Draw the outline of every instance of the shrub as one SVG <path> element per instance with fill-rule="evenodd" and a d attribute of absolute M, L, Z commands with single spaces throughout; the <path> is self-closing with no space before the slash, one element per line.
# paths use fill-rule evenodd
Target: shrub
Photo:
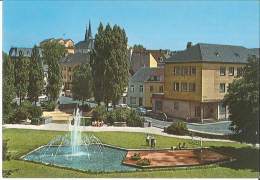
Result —
<path fill-rule="evenodd" d="M 145 158 L 143 159 L 141 159 L 137 161 L 137 165 L 143 166 L 147 166 L 151 164 L 149 163 L 151 163 L 149 159 Z"/>
<path fill-rule="evenodd" d="M 141 153 L 134 153 L 134 155 L 130 157 L 131 160 L 135 160 L 136 161 L 141 159 L 140 154 Z"/>
<path fill-rule="evenodd" d="M 81 119 L 81 126 L 90 126 L 91 124 L 91 119 L 83 117 Z"/>
<path fill-rule="evenodd" d="M 54 111 L 56 104 L 54 101 L 48 101 L 46 102 L 42 102 L 41 105 L 44 109 L 45 108 L 46 111 Z"/>
<path fill-rule="evenodd" d="M 181 135 L 187 135 L 189 132 L 187 128 L 186 123 L 182 122 L 179 122 L 175 123 L 170 126 L 166 128 L 166 132 L 170 134 Z"/>
<path fill-rule="evenodd" d="M 98 106 L 93 110 L 92 122 L 93 121 L 103 121 L 105 120 L 106 110 L 105 106 L 100 106 L 102 105 Z"/>
<path fill-rule="evenodd" d="M 115 122 L 127 122 L 127 121 L 129 117 L 130 110 L 123 108 L 117 108 L 119 109 L 114 109 L 114 110 L 107 113 L 106 118 L 106 123 L 113 124 Z"/>
<path fill-rule="evenodd" d="M 144 118 L 137 114 L 137 112 L 133 110 L 130 110 L 129 117 L 128 115 L 127 122 L 127 126 L 134 127 L 143 127 L 144 119 Z"/>
<path fill-rule="evenodd" d="M 28 109 L 25 107 L 21 105 L 21 106 L 16 109 L 14 116 L 14 120 L 17 124 L 18 123 L 22 120 L 26 120 L 29 116 Z"/>
<path fill-rule="evenodd" d="M 42 116 L 42 111 L 41 107 L 35 106 L 33 106 L 29 109 L 30 119 L 35 118 L 37 118 Z"/>

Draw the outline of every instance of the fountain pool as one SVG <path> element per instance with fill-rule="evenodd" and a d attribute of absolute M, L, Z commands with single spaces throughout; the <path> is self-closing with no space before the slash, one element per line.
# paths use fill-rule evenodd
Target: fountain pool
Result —
<path fill-rule="evenodd" d="M 98 138 L 93 135 L 85 135 L 81 134 L 80 127 L 81 113 L 78 108 L 74 111 L 73 124 L 71 126 L 71 122 L 69 128 L 71 132 L 63 136 L 58 136 L 51 140 L 48 144 L 41 147 L 33 151 L 22 157 L 22 159 L 41 163 L 70 168 L 80 170 L 96 172 L 102 172 L 125 171 L 133 171 L 137 169 L 135 168 L 121 164 L 125 157 L 127 152 L 124 150 L 112 148 L 104 145 L 102 143 Z"/>
<path fill-rule="evenodd" d="M 79 150 L 77 154 L 72 154 L 71 152 L 72 150 L 70 146 L 61 146 L 63 147 L 54 146 L 50 147 L 44 146 L 30 153 L 23 157 L 24 160 L 26 160 L 48 164 L 80 170 L 95 172 L 103 172 L 126 171 L 135 171 L 136 168 L 129 166 L 123 165 L 122 162 L 126 155 L 128 151 L 112 148 L 107 146 L 103 146 L 102 154 L 101 152 L 100 154 L 98 145 L 88 145 L 88 149 L 83 146 L 79 146 L 78 150 Z M 53 155 L 57 150 L 59 147 L 59 152 L 55 156 L 55 160 Z M 41 156 L 45 153 L 44 157 Z"/>

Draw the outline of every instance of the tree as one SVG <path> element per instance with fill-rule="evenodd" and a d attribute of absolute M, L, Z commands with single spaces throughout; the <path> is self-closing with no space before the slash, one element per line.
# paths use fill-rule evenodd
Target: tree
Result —
<path fill-rule="evenodd" d="M 60 59 L 65 56 L 65 47 L 57 42 L 55 41 L 49 41 L 51 42 L 47 42 L 42 46 L 43 54 L 43 58 L 48 66 L 48 78 L 47 93 L 50 101 L 56 101 L 59 95 L 60 90 L 62 85 L 62 82 L 61 71 L 59 63 Z"/>
<path fill-rule="evenodd" d="M 104 58 L 105 48 L 104 50 L 105 45 L 104 38 L 104 29 L 102 24 L 101 22 L 98 29 L 98 33 L 95 36 L 95 40 L 94 49 L 90 56 L 91 58 L 90 64 L 91 66 L 93 81 L 93 94 L 96 102 L 97 102 L 99 106 L 101 101 L 102 102 L 104 99 L 104 93 L 103 95 L 104 89 L 103 85 L 104 83 L 104 71 L 105 67 Z"/>
<path fill-rule="evenodd" d="M 93 84 L 91 70 L 90 65 L 86 63 L 87 64 L 85 64 L 78 66 L 74 69 L 72 81 L 72 91 L 73 99 L 76 99 L 82 101 L 82 105 L 83 105 L 85 100 L 91 98 L 92 96 L 92 88 Z"/>
<path fill-rule="evenodd" d="M 129 69 L 127 52 L 127 38 L 124 30 L 119 27 L 120 26 L 115 25 L 112 29 L 109 24 L 104 29 L 101 23 L 98 29 L 98 33 L 96 34 L 95 41 L 94 52 L 92 53 L 92 57 L 91 64 L 94 82 L 94 97 L 99 104 L 103 100 L 107 106 L 110 101 L 112 101 L 114 105 L 119 99 L 128 83 L 128 75 Z"/>
<path fill-rule="evenodd" d="M 242 77 L 233 81 L 230 85 L 228 89 L 228 93 L 226 95 L 224 99 L 224 104 L 229 107 L 230 116 L 229 117 L 232 122 L 231 124 L 231 128 L 234 132 L 236 137 L 242 142 L 246 142 L 255 144 L 259 142 L 259 80 L 260 82 L 259 73 L 259 58 L 253 56 L 248 58 L 248 63 L 244 68 Z"/>
<path fill-rule="evenodd" d="M 139 44 L 135 44 L 133 47 L 133 50 L 145 51 L 145 49 L 143 45 Z"/>
<path fill-rule="evenodd" d="M 28 97 L 30 101 L 35 103 L 35 106 L 38 99 L 39 95 L 40 96 L 43 89 L 44 79 L 43 69 L 42 62 L 40 58 L 39 50 L 40 49 L 35 46 L 34 47 L 32 50 L 31 59 L 30 57 L 29 75 L 29 80 L 28 93 Z"/>
<path fill-rule="evenodd" d="M 19 56 L 17 60 L 15 60 L 15 80 L 16 94 L 17 96 L 20 100 L 20 106 L 23 100 L 24 100 L 26 95 L 27 95 L 28 89 L 29 76 L 28 67 L 29 61 L 27 57 L 26 59 L 23 55 L 22 51 L 19 51 Z"/>
<path fill-rule="evenodd" d="M 14 78 L 14 65 L 12 61 L 7 54 L 3 52 L 3 122 L 8 123 L 13 112 L 12 102 L 15 97 L 15 93 Z"/>

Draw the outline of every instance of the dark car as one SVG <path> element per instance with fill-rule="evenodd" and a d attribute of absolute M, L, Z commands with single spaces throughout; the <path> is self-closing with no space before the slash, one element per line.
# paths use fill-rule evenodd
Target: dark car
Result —
<path fill-rule="evenodd" d="M 147 111 L 144 107 L 139 107 L 135 109 L 137 110 L 136 111 L 141 115 L 146 115 Z"/>

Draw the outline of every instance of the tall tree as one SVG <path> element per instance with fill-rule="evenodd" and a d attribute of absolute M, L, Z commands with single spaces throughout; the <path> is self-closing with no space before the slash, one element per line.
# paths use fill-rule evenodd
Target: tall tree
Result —
<path fill-rule="evenodd" d="M 103 57 L 104 57 L 105 48 L 104 33 L 104 29 L 102 24 L 101 22 L 98 29 L 98 33 L 95 36 L 95 40 L 94 49 L 91 53 L 91 59 L 90 63 L 92 72 L 93 82 L 93 94 L 96 102 L 97 102 L 99 106 L 101 101 L 102 102 L 104 99 L 104 93 L 103 95 L 104 89 L 104 75 L 105 65 Z"/>
<path fill-rule="evenodd" d="M 98 31 L 95 38 L 95 45 L 91 63 L 94 81 L 94 96 L 97 101 L 98 98 L 98 102 L 104 101 L 107 106 L 109 101 L 112 101 L 114 105 L 117 102 L 124 91 L 124 89 L 127 85 L 129 68 L 127 56 L 128 51 L 127 50 L 127 38 L 124 30 L 119 27 L 120 26 L 115 25 L 112 29 L 109 24 L 108 24 L 104 30 L 102 23 L 101 22 Z M 102 90 L 105 89 L 105 91 Z"/>
<path fill-rule="evenodd" d="M 43 65 L 43 64 L 40 58 L 39 47 L 38 49 L 35 45 L 34 48 L 32 50 L 31 59 L 30 57 L 29 74 L 29 80 L 28 93 L 28 97 L 30 101 L 35 103 L 35 106 L 38 99 L 38 98 L 41 94 L 43 89 L 44 82 Z"/>
<path fill-rule="evenodd" d="M 7 54 L 3 52 L 3 121 L 4 123 L 8 123 L 10 119 L 10 117 L 13 111 L 12 104 L 12 102 L 15 97 L 15 93 L 14 78 L 14 66 L 12 61 Z"/>
<path fill-rule="evenodd" d="M 57 42 L 55 41 L 51 42 L 47 42 L 42 46 L 43 54 L 43 58 L 48 66 L 48 78 L 47 93 L 50 101 L 56 101 L 59 95 L 61 88 L 62 84 L 62 80 L 61 71 L 59 63 L 60 59 L 65 56 L 65 47 Z"/>
<path fill-rule="evenodd" d="M 84 103 L 84 101 L 92 97 L 92 89 L 93 83 L 91 71 L 90 65 L 86 63 L 76 67 L 73 72 L 72 85 L 72 91 L 73 99 L 76 99 L 82 101 L 82 106 Z"/>
<path fill-rule="evenodd" d="M 228 93 L 226 95 L 224 99 L 224 103 L 229 107 L 230 116 L 229 117 L 232 122 L 231 124 L 231 128 L 234 132 L 236 137 L 242 142 L 246 142 L 256 144 L 254 143 L 259 143 L 259 84 L 260 80 L 259 75 L 259 58 L 253 56 L 248 59 L 248 63 L 244 68 L 242 77 L 233 81 L 230 85 L 228 89 Z"/>
<path fill-rule="evenodd" d="M 28 90 L 29 75 L 28 68 L 29 61 L 28 58 L 24 57 L 22 51 L 19 51 L 19 55 L 18 59 L 15 60 L 15 68 L 14 66 L 15 72 L 15 80 L 16 94 L 17 96 L 20 100 L 20 105 L 25 98 L 27 94 Z"/>

